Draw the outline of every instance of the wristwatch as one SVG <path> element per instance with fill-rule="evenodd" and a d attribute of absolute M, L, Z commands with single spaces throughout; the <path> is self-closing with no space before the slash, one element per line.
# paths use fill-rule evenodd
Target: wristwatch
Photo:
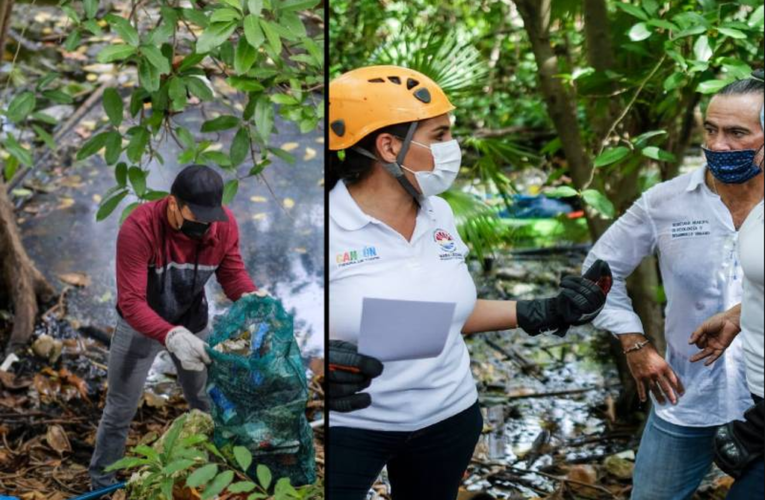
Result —
<path fill-rule="evenodd" d="M 641 342 L 637 342 L 631 347 L 630 347 L 622 352 L 625 354 L 627 354 L 631 352 L 637 351 L 641 349 L 650 343 L 650 339 L 647 339 Z"/>

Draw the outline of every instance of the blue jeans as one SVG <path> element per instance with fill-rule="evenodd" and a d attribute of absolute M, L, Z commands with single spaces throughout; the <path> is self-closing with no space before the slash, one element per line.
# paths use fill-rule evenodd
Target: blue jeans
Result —
<path fill-rule="evenodd" d="M 706 427 L 690 427 L 680 426 L 667 422 L 656 416 L 652 409 L 644 430 L 637 455 L 633 481 L 632 500 L 687 500 L 691 498 L 713 463 L 714 453 L 713 439 L 718 426 Z"/>

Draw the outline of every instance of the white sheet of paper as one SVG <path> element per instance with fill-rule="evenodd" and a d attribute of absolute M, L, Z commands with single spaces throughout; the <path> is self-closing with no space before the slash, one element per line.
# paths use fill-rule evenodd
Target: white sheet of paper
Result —
<path fill-rule="evenodd" d="M 374 357 L 383 362 L 427 358 L 438 356 L 444 348 L 453 319 L 456 303 L 395 300 L 371 298 L 363 298 L 362 314 L 358 349 L 359 353 Z"/>

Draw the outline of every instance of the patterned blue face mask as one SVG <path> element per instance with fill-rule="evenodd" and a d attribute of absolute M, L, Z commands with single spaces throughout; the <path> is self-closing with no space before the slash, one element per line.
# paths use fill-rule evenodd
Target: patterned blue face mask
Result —
<path fill-rule="evenodd" d="M 760 174 L 762 170 L 754 161 L 759 150 L 748 149 L 746 150 L 724 151 L 713 151 L 702 147 L 704 153 L 707 161 L 707 167 L 716 179 L 724 183 L 731 184 L 741 184 L 751 179 Z"/>

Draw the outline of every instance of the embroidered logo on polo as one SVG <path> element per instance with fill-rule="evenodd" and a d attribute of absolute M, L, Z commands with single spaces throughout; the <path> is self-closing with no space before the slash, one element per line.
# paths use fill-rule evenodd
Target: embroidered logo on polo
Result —
<path fill-rule="evenodd" d="M 439 256 L 441 260 L 462 259 L 463 255 L 458 252 L 456 242 L 453 236 L 446 230 L 438 228 L 433 231 L 433 239 L 440 249 Z"/>
<path fill-rule="evenodd" d="M 671 238 L 673 239 L 693 237 L 708 236 L 711 234 L 709 221 L 705 219 L 703 220 L 690 220 L 673 222 L 671 226 Z"/>
<path fill-rule="evenodd" d="M 336 263 L 339 267 L 343 267 L 381 259 L 375 246 L 366 246 L 357 250 L 350 250 L 336 254 Z"/>

